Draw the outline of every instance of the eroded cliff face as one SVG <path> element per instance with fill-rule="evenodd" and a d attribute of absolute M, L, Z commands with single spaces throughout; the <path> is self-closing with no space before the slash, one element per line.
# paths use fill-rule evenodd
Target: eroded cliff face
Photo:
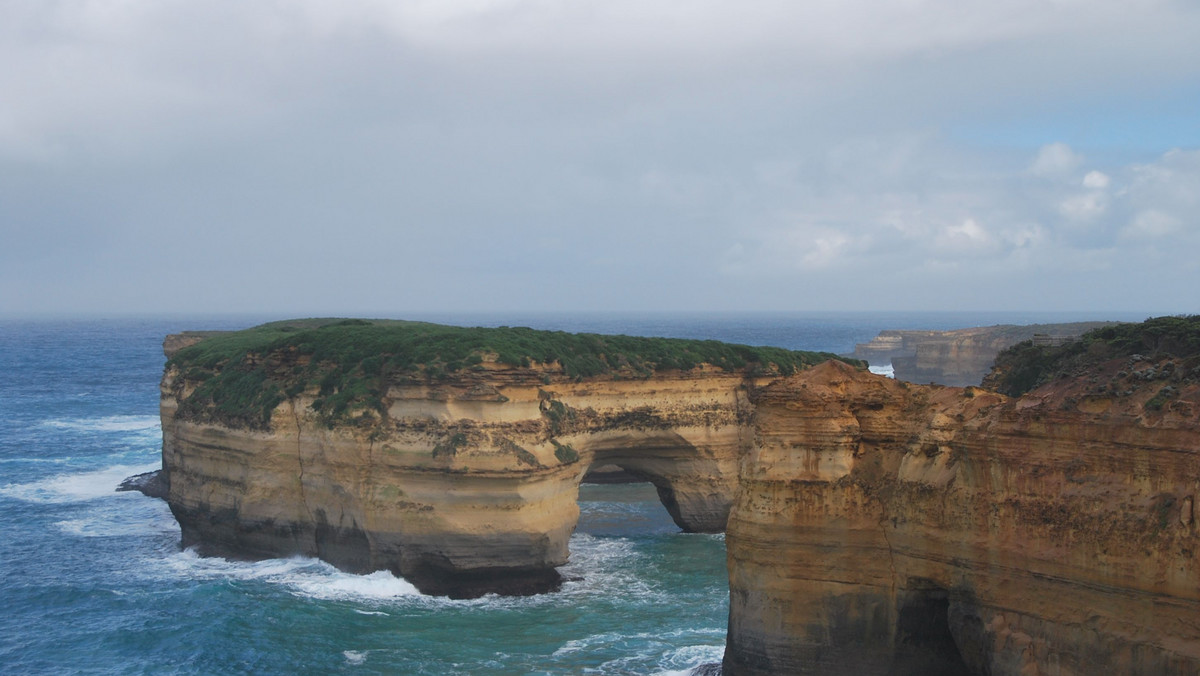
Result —
<path fill-rule="evenodd" d="M 737 483 L 737 458 L 747 444 L 748 390 L 762 383 L 745 375 L 703 368 L 636 379 L 568 379 L 540 366 L 516 367 L 487 362 L 439 382 L 398 382 L 387 390 L 381 411 L 363 410 L 333 426 L 312 409 L 315 391 L 301 392 L 273 408 L 267 429 L 258 431 L 179 416 L 179 404 L 198 385 L 170 366 L 162 381 L 163 463 L 170 482 L 168 501 L 182 529 L 184 546 L 198 546 L 203 553 L 253 558 L 297 554 L 317 556 L 350 571 L 390 569 L 428 593 L 470 597 L 489 592 L 532 593 L 555 589 L 560 580 L 555 568 L 568 560 L 568 539 L 578 518 L 577 486 L 590 465 L 615 465 L 653 482 L 675 521 L 686 531 L 723 531 Z"/>
<path fill-rule="evenodd" d="M 1200 674 L 1200 538 L 1196 532 L 1194 505 L 1200 484 L 1200 386 L 1176 382 L 1163 400 L 1165 364 L 1120 362 L 1088 376 L 1059 381 L 1014 400 L 982 390 L 908 385 L 829 362 L 754 392 L 754 438 L 740 464 L 740 487 L 727 527 L 731 604 L 725 668 L 727 674 Z"/>

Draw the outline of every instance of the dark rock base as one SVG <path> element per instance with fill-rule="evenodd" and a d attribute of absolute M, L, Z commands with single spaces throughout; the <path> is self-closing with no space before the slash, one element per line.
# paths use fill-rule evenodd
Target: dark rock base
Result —
<path fill-rule="evenodd" d="M 425 595 L 444 596 L 454 599 L 473 599 L 489 594 L 504 596 L 528 596 L 559 591 L 564 580 L 556 569 L 488 569 L 466 572 L 449 571 L 428 568 L 407 573 L 404 577 Z"/>
<path fill-rule="evenodd" d="M 115 490 L 119 492 L 130 491 L 140 492 L 149 497 L 166 500 L 169 492 L 169 485 L 166 474 L 161 470 L 154 471 L 140 474 L 129 477 L 122 481 Z"/>

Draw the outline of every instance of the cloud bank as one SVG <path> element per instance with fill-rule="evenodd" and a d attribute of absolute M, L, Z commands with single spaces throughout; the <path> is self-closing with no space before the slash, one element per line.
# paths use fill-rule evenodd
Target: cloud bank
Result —
<path fill-rule="evenodd" d="M 418 310 L 664 310 L 987 309 L 1200 311 L 1199 133 L 1174 123 L 1200 113 L 1200 11 L 1189 3 L 1056 0 L 1001 3 L 917 2 L 697 3 L 500 0 L 395 3 L 378 1 L 263 3 L 166 0 L 0 0 L 0 58 L 13 66 L 0 73 L 0 313 L 211 311 L 398 314 Z"/>

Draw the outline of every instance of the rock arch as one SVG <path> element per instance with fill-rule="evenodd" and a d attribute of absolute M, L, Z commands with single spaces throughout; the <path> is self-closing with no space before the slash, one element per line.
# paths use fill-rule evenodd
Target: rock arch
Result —
<path fill-rule="evenodd" d="M 578 487 L 589 467 L 612 463 L 653 483 L 675 523 L 688 532 L 723 532 L 737 486 L 738 458 L 748 439 L 749 391 L 767 380 L 703 367 L 644 379 L 602 379 L 548 382 L 535 371 L 508 368 L 474 374 L 462 382 L 415 383 L 390 387 L 381 413 L 329 428 L 314 412 L 305 392 L 275 407 L 268 431 L 248 430 L 176 416 L 181 390 L 170 367 L 163 378 L 164 469 L 170 485 L 168 501 L 183 531 L 183 542 L 207 553 L 254 557 L 300 554 L 318 556 L 350 571 L 392 570 L 428 593 L 465 597 L 493 592 L 525 595 L 554 589 L 561 581 L 555 569 L 569 559 L 568 540 L 578 520 Z"/>

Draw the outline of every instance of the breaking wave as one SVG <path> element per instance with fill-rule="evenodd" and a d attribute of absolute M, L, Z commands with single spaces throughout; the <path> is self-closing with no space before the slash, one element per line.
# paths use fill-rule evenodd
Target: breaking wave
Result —
<path fill-rule="evenodd" d="M 9 484 L 0 487 L 0 495 L 27 502 L 42 504 L 60 504 L 91 501 L 103 498 L 123 497 L 132 497 L 132 493 L 116 493 L 115 490 L 122 480 L 133 475 L 156 470 L 161 466 L 157 463 L 144 465 L 116 465 L 88 472 L 60 474 L 29 483 Z"/>

